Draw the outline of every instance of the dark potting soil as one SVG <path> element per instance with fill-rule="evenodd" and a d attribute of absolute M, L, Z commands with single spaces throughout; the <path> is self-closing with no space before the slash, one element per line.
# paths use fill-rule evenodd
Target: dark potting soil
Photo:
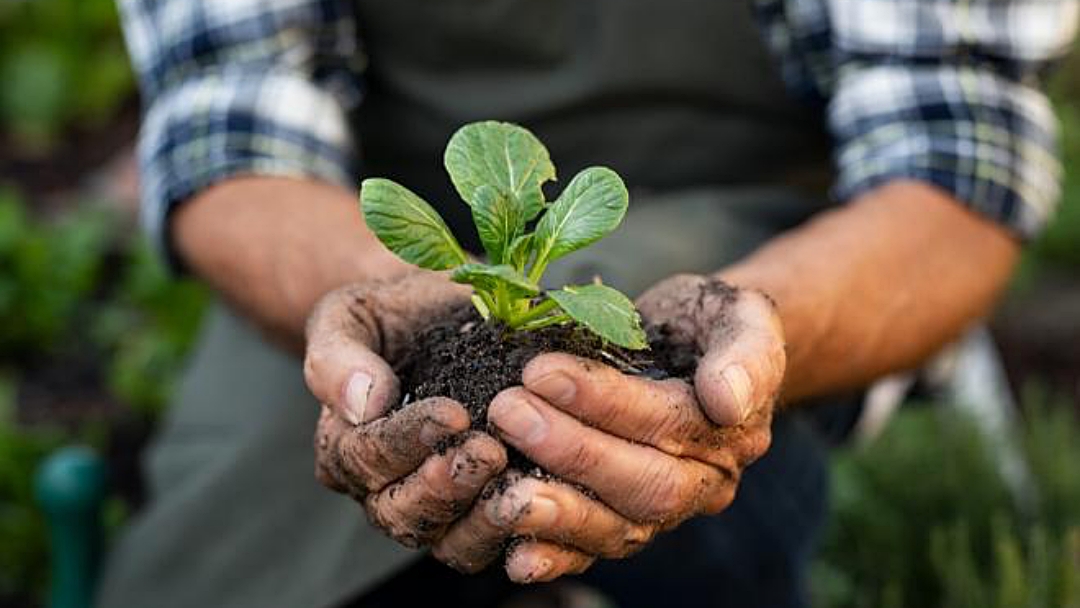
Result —
<path fill-rule="evenodd" d="M 501 390 L 520 384 L 523 369 L 530 359 L 544 352 L 562 352 L 593 359 L 628 373 L 656 379 L 673 378 L 691 379 L 696 368 L 698 355 L 692 347 L 670 343 L 664 327 L 647 327 L 650 349 L 635 351 L 605 343 L 594 334 L 574 325 L 554 326 L 531 332 L 510 332 L 503 327 L 483 320 L 472 307 L 460 309 L 418 334 L 409 354 L 404 357 L 396 370 L 403 383 L 403 405 L 433 396 L 446 396 L 461 403 L 469 410 L 473 428 L 482 429 L 487 427 L 486 412 L 491 401 Z M 510 452 L 511 465 L 526 471 L 535 467 L 519 454 Z"/>

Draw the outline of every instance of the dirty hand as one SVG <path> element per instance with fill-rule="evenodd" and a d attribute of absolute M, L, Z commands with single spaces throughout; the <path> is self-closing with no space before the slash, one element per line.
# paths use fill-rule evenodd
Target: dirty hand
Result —
<path fill-rule="evenodd" d="M 323 406 L 316 433 L 316 475 L 320 482 L 336 491 L 349 494 L 362 504 L 371 522 L 399 542 L 412 547 L 433 543 L 473 502 L 485 484 L 505 467 L 506 453 L 501 443 L 487 434 L 469 430 L 470 418 L 462 405 L 447 398 L 424 399 L 387 415 L 388 410 L 399 401 L 399 382 L 387 361 L 392 361 L 403 352 L 412 333 L 453 305 L 467 302 L 468 290 L 432 273 L 418 272 L 395 281 L 348 286 L 330 293 L 317 304 L 306 328 L 307 344 L 304 368 L 307 385 Z M 446 438 L 463 433 L 463 440 L 439 454 L 435 447 Z"/>
<path fill-rule="evenodd" d="M 508 540 L 517 539 L 505 557 L 509 577 L 520 582 L 545 581 L 586 569 L 597 557 L 624 558 L 649 542 L 657 532 L 671 528 L 694 515 L 718 513 L 732 501 L 743 468 L 763 454 L 770 443 L 770 420 L 786 366 L 782 328 L 771 301 L 760 293 L 733 289 L 713 279 L 681 274 L 658 284 L 640 298 L 637 306 L 650 323 L 667 326 L 673 339 L 692 345 L 702 354 L 692 386 L 676 378 L 659 381 L 626 375 L 596 362 L 557 353 L 541 355 L 530 362 L 523 373 L 523 386 L 502 391 L 492 403 L 487 416 L 502 439 L 561 480 L 542 480 L 510 470 L 493 484 L 502 491 L 489 492 L 433 546 L 433 555 L 462 571 L 475 572 L 499 557 Z M 591 491 L 587 495 L 571 483 Z"/>

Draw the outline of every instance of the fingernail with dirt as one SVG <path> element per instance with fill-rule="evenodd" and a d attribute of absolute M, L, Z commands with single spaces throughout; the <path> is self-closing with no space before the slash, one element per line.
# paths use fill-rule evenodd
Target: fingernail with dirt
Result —
<path fill-rule="evenodd" d="M 424 422 L 420 429 L 419 436 L 420 442 L 425 446 L 429 448 L 434 448 L 449 437 L 453 435 L 455 431 L 441 421 L 433 419 L 424 420 Z"/>
<path fill-rule="evenodd" d="M 513 441 L 520 445 L 533 445 L 542 441 L 546 436 L 548 429 L 548 423 L 527 399 L 508 398 L 494 401 L 489 408 L 489 417 L 494 424 L 498 428 Z"/>
<path fill-rule="evenodd" d="M 736 411 L 737 418 L 736 423 L 740 423 L 745 419 L 749 412 L 752 392 L 752 385 L 750 377 L 742 366 L 736 364 L 726 367 L 721 374 L 733 399 Z"/>
<path fill-rule="evenodd" d="M 468 488 L 478 487 L 485 482 L 490 474 L 491 464 L 460 450 L 453 458 L 450 465 L 450 476 L 457 485 Z"/>
<path fill-rule="evenodd" d="M 499 498 L 488 502 L 485 508 L 485 514 L 489 521 L 498 527 L 505 528 L 511 527 L 525 515 L 528 504 L 527 500 L 517 488 L 512 487 Z"/>
<path fill-rule="evenodd" d="M 372 378 L 364 372 L 356 372 L 349 378 L 345 392 L 345 417 L 352 425 L 358 425 L 363 422 L 372 385 Z"/>
<path fill-rule="evenodd" d="M 542 377 L 530 386 L 530 390 L 544 398 L 551 403 L 558 406 L 566 406 L 571 404 L 574 398 L 576 391 L 576 385 L 569 377 L 561 373 L 555 372 Z"/>
<path fill-rule="evenodd" d="M 536 581 L 547 575 L 550 571 L 552 567 L 552 561 L 548 558 L 540 558 L 530 570 L 526 577 L 526 582 L 531 582 Z"/>

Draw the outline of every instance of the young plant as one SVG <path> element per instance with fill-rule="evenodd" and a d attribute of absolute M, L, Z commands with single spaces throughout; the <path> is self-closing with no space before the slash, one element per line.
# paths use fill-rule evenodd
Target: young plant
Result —
<path fill-rule="evenodd" d="M 549 263 L 598 240 L 618 227 L 629 204 L 626 187 L 616 172 L 604 167 L 590 167 L 577 174 L 554 202 L 546 201 L 541 186 L 557 176 L 546 148 L 531 132 L 517 125 L 490 121 L 468 124 L 454 134 L 446 147 L 444 163 L 454 186 L 470 209 L 489 263 L 472 263 L 437 212 L 417 195 L 391 180 L 376 178 L 364 180 L 361 190 L 362 208 L 367 225 L 385 245 L 405 261 L 430 270 L 453 270 L 452 280 L 473 286 L 473 303 L 485 319 L 495 319 L 511 329 L 527 331 L 574 321 L 610 342 L 631 349 L 644 349 L 648 344 L 633 303 L 619 291 L 598 283 L 545 291 L 538 285 Z"/>

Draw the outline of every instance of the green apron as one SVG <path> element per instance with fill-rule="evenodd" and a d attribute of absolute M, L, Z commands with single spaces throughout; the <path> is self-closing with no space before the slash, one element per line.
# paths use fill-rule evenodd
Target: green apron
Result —
<path fill-rule="evenodd" d="M 596 274 L 633 294 L 675 271 L 714 271 L 777 232 L 800 222 L 824 205 L 829 152 L 819 116 L 790 102 L 744 2 L 675 0 L 359 0 L 358 17 L 368 61 L 366 97 L 355 122 L 363 153 L 363 174 L 394 177 L 436 203 L 458 232 L 471 227 L 463 204 L 458 203 L 441 168 L 441 151 L 453 130 L 468 120 L 495 118 L 525 123 L 548 144 L 563 183 L 587 164 L 608 164 L 624 175 L 631 191 L 631 208 L 623 227 L 610 237 L 554 267 L 547 278 L 553 283 L 586 280 Z M 369 527 L 358 505 L 321 487 L 314 481 L 312 441 L 318 406 L 305 389 L 299 362 L 267 345 L 247 323 L 220 307 L 213 311 L 167 418 L 145 461 L 151 500 L 112 550 L 99 598 L 101 607 L 316 607 L 337 605 L 384 579 L 419 554 L 400 547 Z"/>

